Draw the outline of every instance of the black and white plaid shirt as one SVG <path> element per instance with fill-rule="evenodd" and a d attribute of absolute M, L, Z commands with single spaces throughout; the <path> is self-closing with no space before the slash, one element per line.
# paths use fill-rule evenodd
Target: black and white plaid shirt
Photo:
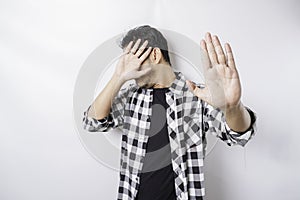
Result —
<path fill-rule="evenodd" d="M 218 109 L 213 108 L 212 106 L 201 100 L 190 91 L 186 85 L 185 78 L 181 72 L 175 72 L 176 77 L 166 94 L 166 101 L 168 105 L 166 116 L 167 116 L 167 124 L 171 150 L 172 168 L 176 175 L 175 180 L 175 188 L 177 200 L 198 200 L 203 199 L 205 192 L 204 183 L 203 164 L 206 147 L 206 133 L 211 133 L 219 138 L 230 146 L 235 145 L 239 145 L 244 146 L 252 137 L 256 131 L 256 114 L 246 107 L 251 116 L 251 127 L 243 133 L 237 133 L 230 129 L 225 120 L 224 114 Z M 139 184 L 141 172 L 146 151 L 146 146 L 148 139 L 146 131 L 150 129 L 150 120 L 152 109 L 153 89 L 140 88 L 137 84 L 130 84 L 127 88 L 121 89 L 115 98 L 111 107 L 109 115 L 102 119 L 98 120 L 87 116 L 87 112 L 91 106 L 84 112 L 83 123 L 83 129 L 93 132 L 106 132 L 113 128 L 122 127 L 121 159 L 120 164 L 120 179 L 118 191 L 118 200 L 134 200 L 136 196 Z M 198 87 L 202 84 L 196 84 Z"/>

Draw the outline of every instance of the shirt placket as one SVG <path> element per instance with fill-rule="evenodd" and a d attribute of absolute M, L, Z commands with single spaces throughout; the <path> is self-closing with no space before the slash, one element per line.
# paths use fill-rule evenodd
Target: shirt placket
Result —
<path fill-rule="evenodd" d="M 187 178 L 185 174 L 183 169 L 185 164 L 182 158 L 182 157 L 184 153 L 184 148 L 186 148 L 181 145 L 183 137 L 182 132 L 182 130 L 180 133 L 179 127 L 183 128 L 182 127 L 182 118 L 177 117 L 177 112 L 182 110 L 182 104 L 183 102 L 177 104 L 175 103 L 180 101 L 176 101 L 177 96 L 176 95 L 169 92 L 167 93 L 166 94 L 166 100 L 169 106 L 167 110 L 167 114 L 168 130 L 170 142 L 171 149 L 172 165 L 173 169 L 177 176 L 175 179 L 175 185 L 177 200 L 186 200 L 188 199 L 187 188 Z M 180 98 L 179 95 L 178 98 Z"/>

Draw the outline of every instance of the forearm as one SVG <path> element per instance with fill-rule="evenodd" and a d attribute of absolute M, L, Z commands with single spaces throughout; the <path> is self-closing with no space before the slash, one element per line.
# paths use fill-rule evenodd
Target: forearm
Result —
<path fill-rule="evenodd" d="M 115 74 L 114 73 L 112 77 L 105 87 L 101 92 L 96 98 L 92 104 L 87 116 L 92 117 L 97 119 L 101 119 L 107 116 L 108 116 L 109 112 L 110 112 L 111 104 L 114 98 L 117 94 L 122 86 L 124 82 L 125 81 L 120 80 L 118 76 Z"/>
<path fill-rule="evenodd" d="M 239 103 L 238 106 L 231 108 L 229 108 L 224 111 L 225 115 L 226 121 L 229 127 L 234 131 L 239 132 L 243 132 L 247 130 L 250 127 L 251 123 L 251 117 L 249 113 L 242 103 Z"/>

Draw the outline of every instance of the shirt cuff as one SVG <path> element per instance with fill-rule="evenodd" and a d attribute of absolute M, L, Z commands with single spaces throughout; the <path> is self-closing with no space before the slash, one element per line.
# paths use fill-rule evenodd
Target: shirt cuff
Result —
<path fill-rule="evenodd" d="M 256 116 L 254 112 L 249 108 L 245 106 L 244 106 L 250 115 L 251 121 L 250 125 L 247 130 L 243 131 L 234 131 L 234 132 L 239 134 L 242 135 L 246 133 L 252 129 L 253 129 L 253 127 L 256 121 Z M 230 129 L 229 126 L 228 128 Z M 233 131 L 232 129 L 231 131 Z"/>

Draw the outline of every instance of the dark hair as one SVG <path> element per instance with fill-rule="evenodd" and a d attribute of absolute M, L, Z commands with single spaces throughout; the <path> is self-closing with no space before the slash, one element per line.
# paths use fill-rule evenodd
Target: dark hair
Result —
<path fill-rule="evenodd" d="M 128 31 L 126 35 L 121 39 L 120 46 L 123 49 L 128 45 L 130 41 L 136 42 L 140 37 L 141 41 L 140 46 L 146 40 L 148 40 L 148 44 L 145 50 L 146 52 L 147 47 L 151 47 L 153 48 L 157 47 L 161 50 L 164 60 L 170 64 L 171 65 L 168 49 L 168 46 L 167 41 L 160 31 L 148 25 L 142 25 L 144 26 L 139 26 L 132 29 Z"/>

